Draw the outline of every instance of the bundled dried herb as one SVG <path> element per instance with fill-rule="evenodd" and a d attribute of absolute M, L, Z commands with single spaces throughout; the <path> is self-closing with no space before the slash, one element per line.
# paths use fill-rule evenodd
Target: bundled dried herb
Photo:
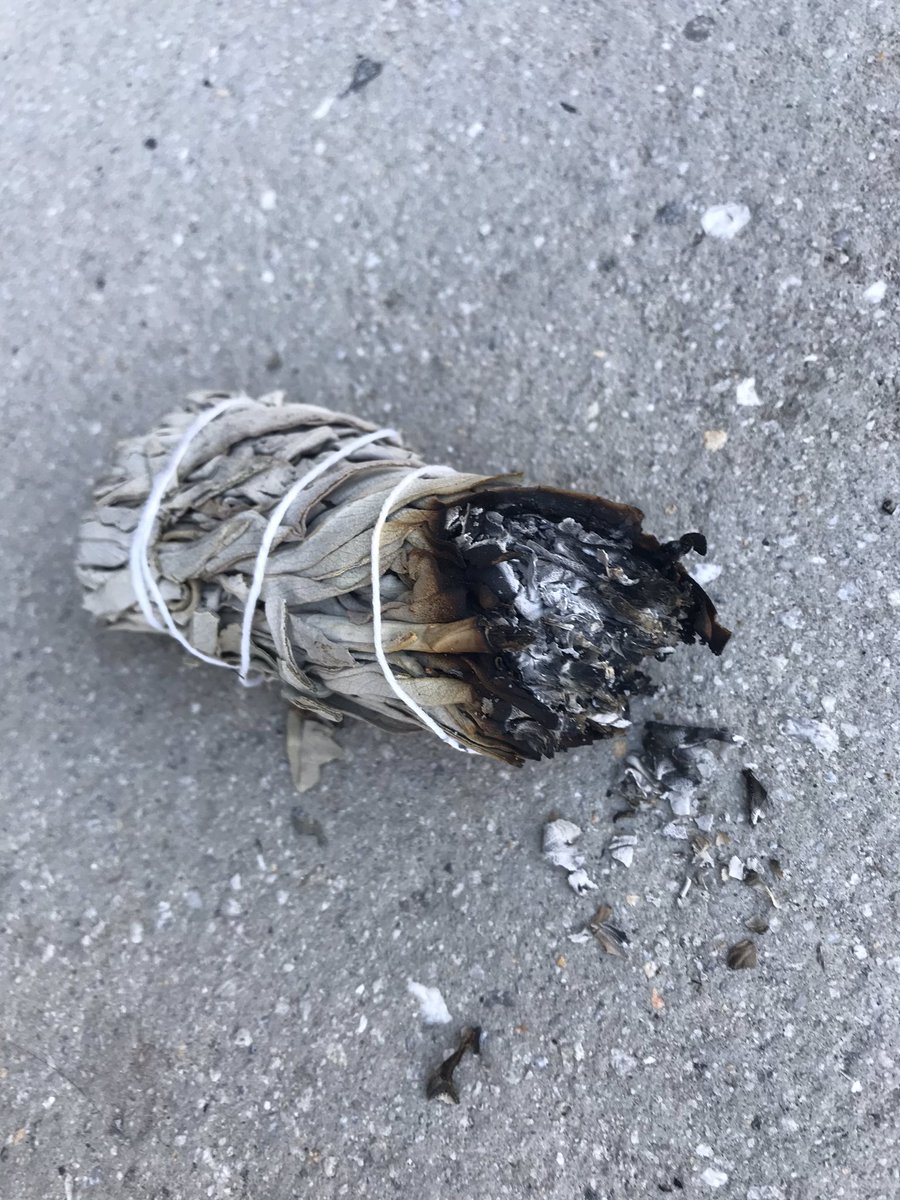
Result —
<path fill-rule="evenodd" d="M 383 646 L 394 682 L 450 737 L 474 752 L 516 764 L 609 736 L 625 722 L 629 695 L 642 687 L 642 661 L 667 655 L 679 643 L 700 640 L 718 655 L 730 635 L 717 623 L 714 606 L 678 561 L 689 550 L 705 553 L 705 540 L 697 533 L 663 544 L 641 530 L 641 512 L 597 497 L 442 469 L 413 477 L 422 461 L 394 434 L 367 443 L 308 483 L 290 503 L 274 534 L 248 635 L 255 674 L 279 681 L 293 710 L 316 723 L 306 727 L 307 768 L 330 757 L 322 731 L 350 714 L 397 733 L 422 727 L 376 659 L 371 544 L 376 522 L 385 517 L 373 579 L 379 583 Z M 137 598 L 130 549 L 151 489 L 177 446 L 184 457 L 158 505 L 146 565 L 180 635 L 204 655 L 236 666 L 241 647 L 241 624 L 258 554 L 271 514 L 290 488 L 322 460 L 375 428 L 363 420 L 309 405 L 284 403 L 280 392 L 255 400 L 209 393 L 192 397 L 190 408 L 170 413 L 152 433 L 120 443 L 112 472 L 96 492 L 96 504 L 84 521 L 76 565 L 89 611 L 114 628 L 145 631 L 152 627 Z M 231 406 L 182 444 L 198 413 L 228 400 Z"/>

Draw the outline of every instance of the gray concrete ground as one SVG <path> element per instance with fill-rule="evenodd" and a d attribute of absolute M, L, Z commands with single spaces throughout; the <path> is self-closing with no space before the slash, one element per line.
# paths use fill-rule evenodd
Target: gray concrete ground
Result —
<path fill-rule="evenodd" d="M 0 18 L 3 691 L 0 1193 L 11 1200 L 222 1197 L 599 1198 L 714 1195 L 761 1200 L 900 1196 L 900 950 L 897 943 L 898 529 L 882 500 L 900 497 L 898 106 L 900 43 L 890 3 L 426 3 L 422 0 L 48 5 L 9 0 Z M 660 536 L 703 528 L 720 574 L 709 586 L 735 636 L 722 661 L 694 647 L 667 664 L 643 714 L 725 723 L 748 742 L 719 756 L 706 804 L 738 855 L 778 856 L 786 872 L 756 970 L 729 972 L 722 957 L 765 898 L 717 875 L 676 904 L 688 857 L 652 812 L 639 817 L 633 866 L 608 859 L 619 764 L 605 746 L 517 772 L 454 755 L 431 737 L 395 741 L 358 725 L 341 734 L 348 755 L 301 805 L 325 837 L 297 833 L 277 695 L 243 691 L 159 641 L 100 633 L 82 613 L 71 565 L 78 517 L 117 437 L 143 430 L 192 387 L 273 389 L 397 423 L 430 458 L 480 470 L 523 466 L 531 478 L 640 503 Z M 579 900 L 539 854 L 541 824 L 552 809 L 579 823 L 598 896 Z M 425 1102 L 422 1081 L 468 1021 L 485 1026 L 485 1055 L 462 1065 L 459 1108 Z M 569 941 L 600 899 L 612 905 L 633 946 L 624 961 Z M 750 760 L 778 796 L 768 819 L 752 830 L 744 818 L 738 768 Z M 406 989 L 409 978 L 440 987 L 455 1023 L 426 1030 Z M 729 202 L 747 205 L 752 220 L 732 241 L 700 236 L 703 212 Z M 785 734 L 787 719 L 824 722 L 824 749 Z M 383 64 L 380 75 L 345 96 L 358 55 Z M 761 404 L 738 405 L 737 384 L 750 377 Z"/>

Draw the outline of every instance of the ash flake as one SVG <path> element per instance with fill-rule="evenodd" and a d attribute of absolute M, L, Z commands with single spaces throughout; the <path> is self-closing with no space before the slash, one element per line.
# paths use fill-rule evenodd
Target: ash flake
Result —
<path fill-rule="evenodd" d="M 732 202 L 711 206 L 701 216 L 701 225 L 704 232 L 709 236 L 724 240 L 731 240 L 744 229 L 751 219 L 750 209 L 745 205 Z"/>
<path fill-rule="evenodd" d="M 705 1185 L 712 1189 L 718 1189 L 728 1182 L 729 1177 L 728 1174 L 714 1167 L 707 1167 L 701 1174 L 700 1178 Z"/>
<path fill-rule="evenodd" d="M 424 1025 L 436 1025 L 449 1023 L 452 1019 L 443 997 L 439 989 L 435 987 L 429 987 L 409 978 L 407 985 L 408 992 L 418 1001 L 420 1017 Z"/>
<path fill-rule="evenodd" d="M 736 401 L 739 406 L 749 407 L 752 406 L 760 406 L 762 403 L 756 389 L 755 377 L 750 377 L 742 380 L 736 387 Z"/>
<path fill-rule="evenodd" d="M 825 722 L 813 719 L 802 719 L 788 718 L 783 727 L 783 732 L 788 736 L 794 739 L 808 742 L 824 755 L 828 756 L 837 751 L 839 747 L 838 736 L 834 729 Z"/>

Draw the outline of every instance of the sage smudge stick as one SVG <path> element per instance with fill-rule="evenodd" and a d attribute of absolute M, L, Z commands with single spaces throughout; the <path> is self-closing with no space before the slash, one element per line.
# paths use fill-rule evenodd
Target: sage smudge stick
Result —
<path fill-rule="evenodd" d="M 298 787 L 315 783 L 321 763 L 335 756 L 327 730 L 352 715 L 395 733 L 423 728 L 418 711 L 460 748 L 515 764 L 610 736 L 627 723 L 628 698 L 643 685 L 642 662 L 699 639 L 718 655 L 729 638 L 707 596 L 679 562 L 687 551 L 705 552 L 705 539 L 695 532 L 663 545 L 643 531 L 640 511 L 596 497 L 553 488 L 520 486 L 516 476 L 492 477 L 439 468 L 418 474 L 424 463 L 390 430 L 357 447 L 376 427 L 358 418 L 311 405 L 285 403 L 281 392 L 259 398 L 205 392 L 190 398 L 188 407 L 168 414 L 150 434 L 119 443 L 114 464 L 82 526 L 76 567 L 89 611 L 112 628 L 146 632 L 166 621 L 195 653 L 238 670 L 246 615 L 244 646 L 255 677 L 278 681 L 291 708 L 289 751 Z M 270 532 L 271 547 L 259 554 L 273 512 L 297 484 L 300 488 Z M 145 569 L 135 574 L 133 550 L 143 515 L 146 537 Z M 376 653 L 372 579 L 377 583 L 384 664 Z M 160 496 L 150 497 L 177 448 L 181 458 Z M 142 579 L 159 598 L 155 612 L 140 597 Z M 186 440 L 184 435 L 216 405 L 223 409 Z M 373 567 L 372 538 L 380 519 L 383 523 Z"/>

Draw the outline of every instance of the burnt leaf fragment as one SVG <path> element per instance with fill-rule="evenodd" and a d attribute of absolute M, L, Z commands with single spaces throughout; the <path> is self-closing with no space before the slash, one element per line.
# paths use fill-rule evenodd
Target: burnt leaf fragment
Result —
<path fill-rule="evenodd" d="M 726 957 L 727 966 L 732 970 L 752 969 L 758 965 L 758 954 L 755 942 L 751 939 L 743 939 L 729 948 Z"/>
<path fill-rule="evenodd" d="M 766 813 L 769 801 L 768 793 L 766 789 L 748 766 L 742 769 L 742 776 L 744 780 L 747 814 L 750 825 L 755 826 Z"/>
<path fill-rule="evenodd" d="M 746 928 L 751 932 L 760 935 L 766 933 L 769 929 L 769 922 L 766 917 L 759 915 L 754 915 L 745 922 Z"/>
<path fill-rule="evenodd" d="M 342 97 L 361 91 L 380 75 L 383 69 L 383 64 L 364 56 L 358 56 L 350 83 L 342 95 Z"/>
<path fill-rule="evenodd" d="M 756 889 L 764 893 L 768 898 L 774 908 L 780 907 L 776 898 L 772 890 L 760 872 L 752 868 L 745 868 L 742 882 L 747 885 Z"/>
<path fill-rule="evenodd" d="M 687 40 L 697 43 L 705 41 L 709 39 L 715 27 L 715 21 L 712 17 L 705 15 L 698 15 L 687 22 L 683 29 L 683 34 Z"/>
<path fill-rule="evenodd" d="M 467 1051 L 475 1055 L 480 1055 L 482 1030 L 480 1026 L 472 1026 L 463 1029 L 456 1049 L 431 1073 L 426 1083 L 426 1096 L 429 1100 L 438 1099 L 448 1103 L 459 1104 L 459 1094 L 454 1079 L 454 1073 Z"/>
<path fill-rule="evenodd" d="M 686 785 L 699 785 L 702 781 L 695 752 L 697 748 L 711 741 L 731 742 L 735 740 L 726 729 L 648 721 L 644 725 L 640 752 L 627 758 L 628 775 L 641 793 L 663 795 Z"/>
<path fill-rule="evenodd" d="M 327 838 L 320 820 L 311 816 L 300 806 L 293 806 L 291 810 L 290 821 L 292 829 L 299 837 L 307 836 L 315 838 L 320 847 L 324 847 L 327 843 Z"/>
<path fill-rule="evenodd" d="M 687 218 L 687 210 L 685 206 L 677 201 L 668 201 L 657 208 L 653 219 L 659 224 L 666 226 L 672 226 L 683 224 Z"/>
<path fill-rule="evenodd" d="M 603 903 L 596 911 L 589 924 L 590 931 L 605 953 L 617 957 L 624 957 L 624 953 L 628 946 L 629 940 L 626 933 L 609 923 L 614 911 L 607 905 Z"/>

